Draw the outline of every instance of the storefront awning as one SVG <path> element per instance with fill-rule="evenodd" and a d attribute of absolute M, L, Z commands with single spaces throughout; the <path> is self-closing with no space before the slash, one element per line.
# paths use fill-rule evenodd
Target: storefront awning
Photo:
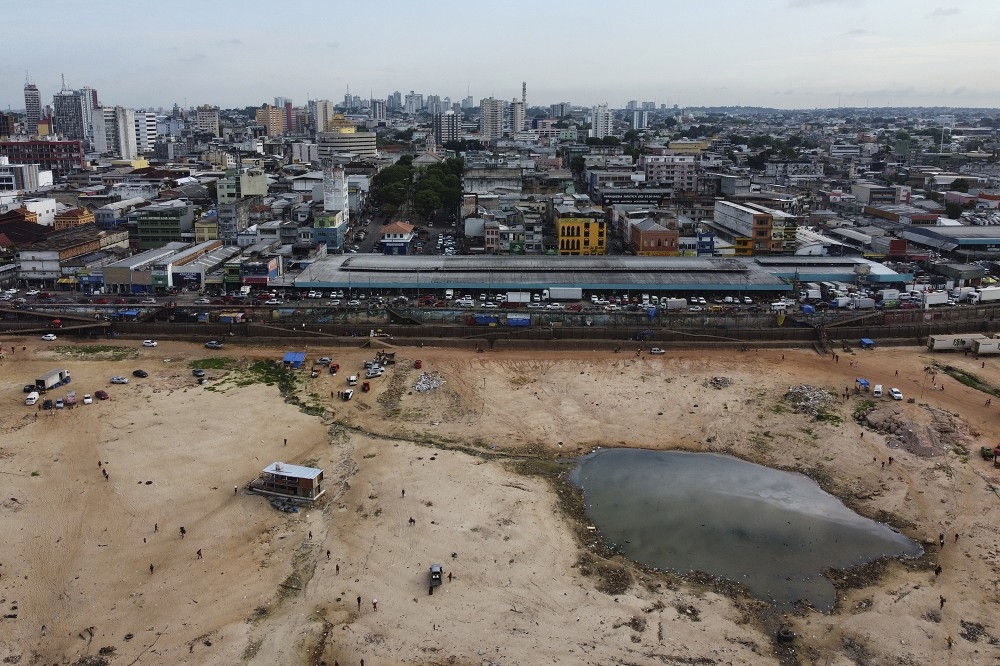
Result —
<path fill-rule="evenodd" d="M 56 280 L 56 284 L 76 284 L 78 280 L 74 277 L 63 277 Z"/>

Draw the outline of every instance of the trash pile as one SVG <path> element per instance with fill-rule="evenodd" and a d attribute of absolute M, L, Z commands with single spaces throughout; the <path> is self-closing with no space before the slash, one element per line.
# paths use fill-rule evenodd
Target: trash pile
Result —
<path fill-rule="evenodd" d="M 280 498 L 271 498 L 270 501 L 271 505 L 277 510 L 288 513 L 298 513 L 298 508 L 293 501 Z"/>
<path fill-rule="evenodd" d="M 436 373 L 421 373 L 414 387 L 415 390 L 419 392 L 424 392 L 439 388 L 444 384 L 444 380 Z"/>
<path fill-rule="evenodd" d="M 716 376 L 704 382 L 703 386 L 707 388 L 723 389 L 732 385 L 732 381 L 729 377 Z"/>
<path fill-rule="evenodd" d="M 804 384 L 796 386 L 790 386 L 783 398 L 791 404 L 795 412 L 808 414 L 814 416 L 836 402 L 836 397 L 829 391 L 813 386 Z"/>

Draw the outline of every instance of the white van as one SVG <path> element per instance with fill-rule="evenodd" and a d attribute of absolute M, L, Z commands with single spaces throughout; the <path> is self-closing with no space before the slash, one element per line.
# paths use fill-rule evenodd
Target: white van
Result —
<path fill-rule="evenodd" d="M 36 404 L 40 397 L 38 392 L 33 391 L 29 393 L 25 399 L 25 405 L 32 406 Z"/>
<path fill-rule="evenodd" d="M 358 382 L 358 378 L 357 375 L 350 375 L 347 380 L 348 385 L 351 386 L 356 386 Z"/>
<path fill-rule="evenodd" d="M 454 292 L 453 289 L 446 289 L 445 292 L 445 300 L 452 300 L 454 296 Z"/>
<path fill-rule="evenodd" d="M 873 397 L 878 398 L 883 397 L 883 385 L 880 384 L 876 384 L 873 389 Z"/>
<path fill-rule="evenodd" d="M 788 308 L 787 304 L 783 302 L 775 302 L 771 304 L 771 313 L 786 313 Z"/>

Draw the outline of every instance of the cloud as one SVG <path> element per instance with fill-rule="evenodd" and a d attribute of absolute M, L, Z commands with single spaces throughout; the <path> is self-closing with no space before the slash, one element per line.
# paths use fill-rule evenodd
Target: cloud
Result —
<path fill-rule="evenodd" d="M 789 0 L 789 6 L 793 8 L 807 8 L 831 5 L 860 5 L 862 0 Z"/>
<path fill-rule="evenodd" d="M 865 29 L 858 28 L 847 31 L 846 35 L 851 36 L 861 36 L 873 34 L 872 31 Z"/>
<path fill-rule="evenodd" d="M 937 8 L 927 16 L 927 18 L 944 17 L 952 16 L 956 15 L 960 13 L 960 9 L 956 7 L 952 7 L 946 8 L 940 7 Z"/>

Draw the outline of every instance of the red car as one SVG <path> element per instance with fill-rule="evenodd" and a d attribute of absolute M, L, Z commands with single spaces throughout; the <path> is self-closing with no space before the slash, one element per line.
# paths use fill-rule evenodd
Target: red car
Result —
<path fill-rule="evenodd" d="M 109 302 L 107 298 L 97 298 L 99 299 L 95 299 L 94 303 L 97 304 L 108 304 L 108 301 Z"/>
<path fill-rule="evenodd" d="M 100 400 L 105 400 L 109 399 L 109 395 L 106 391 L 102 390 L 97 390 L 94 395 Z"/>

